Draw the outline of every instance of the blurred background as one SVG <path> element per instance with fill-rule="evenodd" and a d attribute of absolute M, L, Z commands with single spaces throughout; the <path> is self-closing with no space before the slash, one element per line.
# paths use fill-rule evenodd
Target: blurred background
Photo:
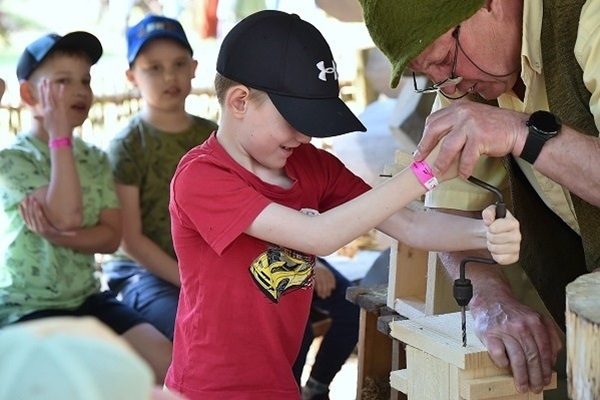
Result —
<path fill-rule="evenodd" d="M 221 38 L 238 20 L 255 11 L 267 8 L 296 13 L 319 28 L 329 42 L 337 62 L 343 87 L 343 97 L 353 105 L 355 89 L 353 85 L 357 69 L 357 49 L 373 46 L 366 30 L 360 21 L 348 22 L 329 15 L 312 0 L 55 0 L 0 0 L 0 76 L 6 81 L 7 91 L 0 105 L 0 147 L 4 146 L 15 133 L 27 128 L 24 124 L 28 119 L 20 105 L 15 68 L 18 58 L 26 45 L 46 33 L 55 32 L 62 35 L 75 30 L 84 30 L 95 34 L 103 44 L 104 54 L 92 71 L 92 85 L 96 98 L 96 103 L 80 133 L 86 139 L 103 147 L 113 135 L 139 106 L 136 95 L 129 86 L 125 78 L 126 62 L 126 45 L 124 33 L 127 26 L 135 24 L 148 13 L 162 14 L 180 20 L 194 49 L 194 57 L 200 62 L 193 85 L 193 95 L 188 98 L 188 112 L 210 118 L 218 119 L 217 101 L 212 97 L 212 85 L 216 56 Z M 355 110 L 359 113 L 362 106 L 356 106 Z M 352 10 L 355 17 L 359 8 Z"/>

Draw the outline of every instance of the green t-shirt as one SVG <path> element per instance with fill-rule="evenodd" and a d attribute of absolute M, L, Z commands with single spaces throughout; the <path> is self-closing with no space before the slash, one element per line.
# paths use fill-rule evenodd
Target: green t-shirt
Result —
<path fill-rule="evenodd" d="M 0 151 L 0 326 L 13 322 L 26 314 L 42 309 L 72 309 L 81 305 L 86 298 L 101 289 L 93 255 L 54 245 L 27 228 L 19 213 L 18 204 L 29 194 L 38 188 L 48 185 L 50 180 L 50 153 L 47 145 L 30 135 L 20 134 L 10 146 Z M 73 149 L 82 190 L 84 214 L 83 227 L 91 227 L 98 223 L 100 212 L 104 209 L 119 207 L 108 159 L 104 152 L 78 138 L 73 139 Z"/>
<path fill-rule="evenodd" d="M 183 132 L 169 133 L 157 129 L 142 120 L 141 115 L 137 115 L 132 118 L 127 127 L 111 140 L 107 150 L 112 167 L 115 181 L 120 184 L 136 186 L 139 190 L 140 210 L 143 234 L 149 238 L 171 257 L 176 258 L 171 236 L 170 216 L 168 212 L 170 183 L 179 161 L 190 149 L 204 142 L 217 127 L 215 122 L 195 116 L 193 125 Z M 128 259 L 120 250 L 112 259 Z"/>

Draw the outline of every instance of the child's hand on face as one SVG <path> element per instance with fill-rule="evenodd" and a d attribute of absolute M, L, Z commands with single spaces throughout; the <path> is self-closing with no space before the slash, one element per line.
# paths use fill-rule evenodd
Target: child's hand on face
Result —
<path fill-rule="evenodd" d="M 41 119 L 45 130 L 49 135 L 49 139 L 64 137 L 70 137 L 72 133 L 72 128 L 68 120 L 68 111 L 64 93 L 64 84 L 52 84 L 49 79 L 42 79 L 38 86 L 38 103 L 39 109 L 36 118 Z"/>
<path fill-rule="evenodd" d="M 506 217 L 496 219 L 495 209 L 496 205 L 492 205 L 483 210 L 482 215 L 484 223 L 488 228 L 487 235 L 487 247 L 495 261 L 503 265 L 514 263 L 519 259 L 521 236 L 518 220 L 507 210 Z"/>

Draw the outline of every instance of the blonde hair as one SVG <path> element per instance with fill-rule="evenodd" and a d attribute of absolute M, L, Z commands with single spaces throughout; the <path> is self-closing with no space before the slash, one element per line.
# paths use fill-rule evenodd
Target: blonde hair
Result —
<path fill-rule="evenodd" d="M 243 84 L 228 78 L 220 74 L 221 73 L 216 73 L 214 81 L 215 92 L 218 101 L 221 106 L 224 104 L 225 97 L 229 89 L 235 86 Z M 252 88 L 246 85 L 250 91 L 249 100 L 258 104 L 264 102 L 268 97 L 266 92 L 261 90 Z"/>

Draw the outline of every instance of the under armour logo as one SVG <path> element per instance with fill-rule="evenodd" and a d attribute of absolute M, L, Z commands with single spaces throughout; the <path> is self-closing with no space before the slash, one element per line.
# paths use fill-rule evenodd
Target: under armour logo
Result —
<path fill-rule="evenodd" d="M 320 71 L 318 77 L 319 79 L 323 81 L 327 81 L 327 74 L 333 74 L 334 81 L 338 79 L 338 75 L 336 67 L 336 64 L 334 60 L 332 60 L 332 66 L 326 68 L 324 62 L 325 61 L 321 61 L 316 64 L 317 67 Z"/>

